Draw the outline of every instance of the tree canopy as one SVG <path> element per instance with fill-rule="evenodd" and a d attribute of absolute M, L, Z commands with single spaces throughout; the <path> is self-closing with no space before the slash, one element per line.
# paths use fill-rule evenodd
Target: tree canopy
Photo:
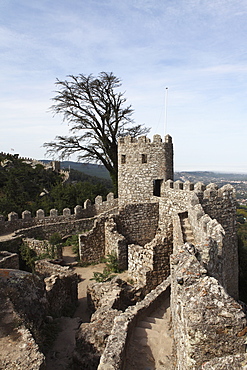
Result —
<path fill-rule="evenodd" d="M 75 170 L 70 170 L 70 183 L 63 183 L 63 176 L 50 169 L 45 169 L 42 164 L 32 165 L 27 163 L 23 160 L 11 155 L 4 155 L 0 154 L 0 215 L 7 217 L 8 213 L 13 211 L 19 214 L 19 218 L 24 210 L 29 210 L 34 217 L 36 212 L 41 207 L 48 216 L 50 209 L 55 208 L 61 215 L 63 208 L 68 208 L 73 209 L 77 204 L 82 205 L 86 199 L 90 199 L 92 203 L 97 195 L 102 195 L 104 199 L 108 193 L 112 191 L 112 184 L 110 180 L 102 179 L 92 176 L 90 176 Z"/>
<path fill-rule="evenodd" d="M 47 149 L 47 155 L 59 155 L 60 159 L 68 158 L 76 152 L 78 160 L 86 159 L 87 161 L 100 162 L 104 165 L 109 172 L 116 191 L 117 189 L 117 169 L 118 165 L 117 154 L 117 145 L 118 137 L 123 136 L 130 135 L 134 137 L 145 134 L 150 131 L 142 125 L 134 125 L 132 118 L 133 110 L 130 105 L 125 105 L 126 99 L 123 92 L 118 91 L 121 84 L 120 79 L 111 73 L 101 72 L 96 78 L 91 74 L 87 76 L 83 74 L 77 76 L 69 75 L 69 80 L 61 81 L 57 79 L 56 85 L 58 88 L 56 95 L 53 99 L 54 103 L 51 108 L 54 114 L 63 114 L 63 120 L 68 122 L 70 126 L 70 136 L 58 136 L 51 142 L 43 144 Z"/>

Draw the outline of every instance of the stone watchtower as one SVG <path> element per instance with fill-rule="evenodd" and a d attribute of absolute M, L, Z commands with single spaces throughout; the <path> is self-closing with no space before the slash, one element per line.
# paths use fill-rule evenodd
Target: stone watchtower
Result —
<path fill-rule="evenodd" d="M 118 194 L 119 204 L 143 202 L 150 202 L 153 196 L 160 196 L 161 183 L 169 179 L 173 180 L 174 171 L 173 170 L 173 146 L 171 136 L 167 135 L 165 137 L 165 142 L 162 142 L 160 135 L 154 135 L 152 143 L 146 136 L 142 136 L 137 139 L 129 136 L 120 138 L 118 142 Z"/>

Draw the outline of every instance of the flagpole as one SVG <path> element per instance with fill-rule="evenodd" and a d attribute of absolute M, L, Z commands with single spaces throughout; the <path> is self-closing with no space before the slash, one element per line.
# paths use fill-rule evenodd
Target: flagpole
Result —
<path fill-rule="evenodd" d="M 166 87 L 165 100 L 165 122 L 164 133 L 166 136 L 167 124 L 167 107 L 168 91 L 168 87 Z"/>

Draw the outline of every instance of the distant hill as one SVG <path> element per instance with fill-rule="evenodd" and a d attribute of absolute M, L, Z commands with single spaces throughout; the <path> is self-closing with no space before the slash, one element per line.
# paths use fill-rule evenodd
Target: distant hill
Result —
<path fill-rule="evenodd" d="M 208 171 L 184 171 L 180 172 L 175 172 L 175 180 L 181 179 L 184 181 L 188 180 L 192 182 L 196 182 L 200 181 L 208 183 L 211 182 L 233 181 L 246 181 L 247 179 L 247 174 L 231 173 L 212 172 Z"/>
<path fill-rule="evenodd" d="M 109 173 L 103 165 L 100 165 L 88 163 L 82 163 L 70 161 L 61 161 L 60 163 L 61 169 L 73 169 L 84 173 L 88 175 L 106 179 L 109 181 L 110 177 Z M 45 163 L 49 163 L 51 161 L 49 160 L 40 160 Z"/>
<path fill-rule="evenodd" d="M 210 183 L 214 183 L 221 187 L 226 184 L 229 183 L 234 186 L 236 192 L 236 196 L 238 201 L 240 205 L 247 205 L 247 174 L 229 173 L 223 173 L 204 171 L 199 171 L 189 172 L 183 171 L 185 172 L 176 172 L 174 178 L 176 182 L 176 180 L 189 181 L 193 183 L 202 182 L 206 185 Z"/>
<path fill-rule="evenodd" d="M 230 181 L 247 181 L 247 174 L 231 173 L 225 173 L 206 171 L 182 171 L 180 172 L 175 172 L 174 177 L 175 181 L 178 180 L 196 182 L 201 181 L 207 184 L 211 182 L 215 182 L 220 183 Z M 88 163 L 82 163 L 70 161 L 60 161 L 61 169 L 66 169 L 70 168 L 84 173 L 88 175 L 106 179 L 110 179 L 109 173 L 103 165 L 100 165 Z M 51 160 L 40 160 L 45 163 L 49 163 Z"/>

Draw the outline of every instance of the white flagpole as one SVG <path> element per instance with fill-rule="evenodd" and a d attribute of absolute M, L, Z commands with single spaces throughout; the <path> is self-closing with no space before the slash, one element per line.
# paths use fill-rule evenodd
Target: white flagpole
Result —
<path fill-rule="evenodd" d="M 168 87 L 166 87 L 165 100 L 165 122 L 164 133 L 166 136 L 167 124 L 167 107 L 168 91 Z"/>

